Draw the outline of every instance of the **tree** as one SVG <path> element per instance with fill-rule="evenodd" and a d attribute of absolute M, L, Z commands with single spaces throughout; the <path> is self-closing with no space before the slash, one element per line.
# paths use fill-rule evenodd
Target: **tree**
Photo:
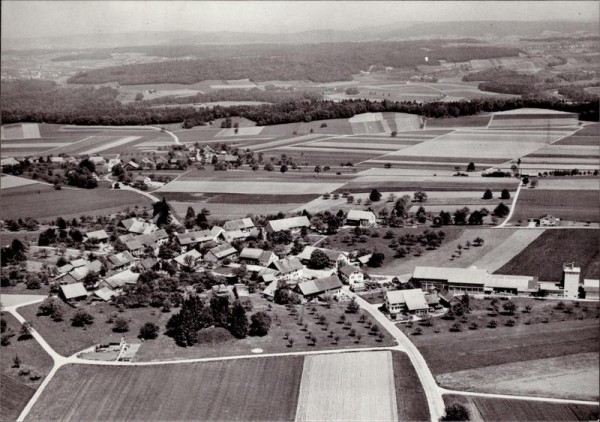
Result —
<path fill-rule="evenodd" d="M 331 265 L 330 259 L 328 257 L 323 251 L 319 249 L 315 249 L 311 254 L 311 256 L 307 266 L 311 269 L 317 269 L 317 270 L 326 268 Z"/>
<path fill-rule="evenodd" d="M 445 413 L 441 420 L 442 421 L 466 421 L 470 420 L 470 411 L 463 405 L 459 403 L 453 403 L 445 407 Z"/>
<path fill-rule="evenodd" d="M 469 172 L 474 172 L 476 169 L 474 162 L 470 162 L 467 167 L 466 171 Z"/>
<path fill-rule="evenodd" d="M 158 216 L 156 223 L 157 226 L 161 226 L 165 225 L 169 223 L 169 217 L 170 209 L 165 197 L 163 199 L 153 204 L 153 217 Z"/>
<path fill-rule="evenodd" d="M 478 211 L 473 211 L 469 217 L 468 222 L 469 225 L 479 225 L 483 224 L 483 215 Z"/>
<path fill-rule="evenodd" d="M 511 315 L 513 315 L 516 309 L 516 305 L 513 301 L 509 299 L 503 303 L 503 309 Z"/>
<path fill-rule="evenodd" d="M 285 164 L 282 164 L 280 168 L 280 172 L 283 173 L 287 172 L 288 168 L 289 167 Z"/>
<path fill-rule="evenodd" d="M 320 171 L 322 170 L 320 165 L 316 165 L 314 169 L 314 172 L 318 173 L 322 172 Z"/>
<path fill-rule="evenodd" d="M 267 313 L 263 312 L 257 312 L 251 316 L 250 333 L 251 336 L 265 336 L 268 332 L 270 328 L 271 322 L 271 317 Z"/>
<path fill-rule="evenodd" d="M 484 192 L 483 199 L 488 200 L 493 198 L 493 194 L 491 190 L 489 189 L 488 189 Z"/>
<path fill-rule="evenodd" d="M 155 324 L 151 322 L 146 322 L 140 329 L 139 333 L 139 337 L 145 340 L 153 339 L 157 338 L 159 331 L 159 327 Z"/>
<path fill-rule="evenodd" d="M 476 237 L 473 242 L 475 246 L 480 246 L 484 244 L 484 239 L 480 237 Z"/>
<path fill-rule="evenodd" d="M 466 206 L 461 209 L 457 209 L 454 214 L 454 224 L 458 225 L 465 224 L 467 219 L 467 217 L 469 214 L 469 210 Z"/>
<path fill-rule="evenodd" d="M 380 192 L 376 189 L 373 189 L 370 194 L 369 199 L 374 202 L 379 202 L 382 196 Z"/>
<path fill-rule="evenodd" d="M 267 162 L 264 166 L 264 170 L 270 172 L 274 170 L 274 166 L 269 162 Z"/>
<path fill-rule="evenodd" d="M 18 339 L 20 340 L 24 340 L 32 338 L 32 336 L 30 328 L 31 327 L 30 323 L 26 322 L 24 322 L 21 326 L 20 331 L 19 329 Z"/>
<path fill-rule="evenodd" d="M 129 325 L 127 320 L 123 318 L 119 317 L 114 320 L 112 331 L 113 330 L 115 332 L 119 332 L 120 333 L 129 331 Z"/>
<path fill-rule="evenodd" d="M 507 189 L 503 189 L 501 192 L 501 199 L 506 200 L 510 199 L 510 194 L 508 190 Z"/>
<path fill-rule="evenodd" d="M 508 215 L 510 210 L 509 209 L 504 203 L 500 203 L 493 211 L 493 215 L 499 218 L 503 218 L 507 216 Z"/>
<path fill-rule="evenodd" d="M 22 362 L 18 355 L 15 355 L 13 358 L 13 368 L 20 368 L 20 366 Z"/>
<path fill-rule="evenodd" d="M 414 200 L 418 202 L 425 202 L 427 199 L 427 195 L 426 193 L 421 191 L 418 191 L 414 193 Z"/>
<path fill-rule="evenodd" d="M 58 300 L 51 298 L 47 298 L 42 302 L 38 308 L 38 314 L 46 316 L 50 316 L 54 321 L 61 321 L 63 313 L 62 308 Z"/>
<path fill-rule="evenodd" d="M 383 263 L 385 256 L 383 253 L 379 252 L 374 252 L 371 257 L 367 263 L 368 267 L 380 267 Z"/>
<path fill-rule="evenodd" d="M 74 315 L 71 320 L 72 326 L 81 327 L 93 324 L 94 320 L 94 317 L 86 311 L 82 309 L 79 309 Z"/>
<path fill-rule="evenodd" d="M 397 135 L 397 131 L 392 131 L 391 133 L 391 137 L 396 137 Z"/>
<path fill-rule="evenodd" d="M 248 335 L 248 319 L 246 315 L 246 311 L 243 305 L 238 301 L 236 301 L 233 306 L 230 314 L 229 323 L 229 330 L 233 336 L 239 339 L 244 338 Z"/>
<path fill-rule="evenodd" d="M 360 309 L 360 305 L 356 302 L 355 298 L 352 298 L 350 302 L 348 304 L 346 308 L 346 311 L 351 314 L 356 314 L 358 313 Z"/>

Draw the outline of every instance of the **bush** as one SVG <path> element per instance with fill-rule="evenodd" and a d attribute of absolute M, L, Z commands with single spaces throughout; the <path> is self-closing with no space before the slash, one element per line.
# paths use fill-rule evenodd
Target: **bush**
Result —
<path fill-rule="evenodd" d="M 139 337 L 146 340 L 150 339 L 154 339 L 157 338 L 159 332 L 159 328 L 156 324 L 149 322 L 147 322 L 140 328 Z"/>
<path fill-rule="evenodd" d="M 493 329 L 497 327 L 497 321 L 494 319 L 493 319 L 489 321 L 488 326 L 488 327 Z"/>
<path fill-rule="evenodd" d="M 81 327 L 93 324 L 94 320 L 94 317 L 86 311 L 82 309 L 79 309 L 72 318 L 71 320 L 72 326 Z"/>
<path fill-rule="evenodd" d="M 356 314 L 358 313 L 360 309 L 360 305 L 356 302 L 355 298 L 352 298 L 350 302 L 348 304 L 345 311 L 351 314 Z"/>
<path fill-rule="evenodd" d="M 267 313 L 263 312 L 257 312 L 251 316 L 250 332 L 248 333 L 252 336 L 265 336 L 268 332 L 270 328 L 271 322 L 271 317 Z"/>
<path fill-rule="evenodd" d="M 470 420 L 470 413 L 468 409 L 463 405 L 459 403 L 453 403 L 445 407 L 445 412 L 444 416 L 439 420 L 444 421 L 466 421 Z"/>
<path fill-rule="evenodd" d="M 120 333 L 129 331 L 129 326 L 128 321 L 123 318 L 120 317 L 115 319 L 112 330 L 115 332 L 119 332 Z"/>

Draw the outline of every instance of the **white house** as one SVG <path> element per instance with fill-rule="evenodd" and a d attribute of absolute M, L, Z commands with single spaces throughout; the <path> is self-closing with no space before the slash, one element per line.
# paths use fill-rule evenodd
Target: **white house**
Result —
<path fill-rule="evenodd" d="M 350 265 L 346 265 L 339 269 L 340 278 L 346 283 L 349 284 L 352 291 L 365 290 L 365 274 L 358 267 Z"/>
<path fill-rule="evenodd" d="M 295 217 L 276 220 L 271 220 L 266 224 L 265 229 L 267 233 L 272 233 L 289 230 L 289 231 L 294 232 L 300 231 L 304 227 L 310 228 L 310 222 L 306 216 L 298 216 L 300 217 Z"/>
<path fill-rule="evenodd" d="M 386 292 L 385 301 L 386 307 L 390 315 L 394 316 L 402 312 L 414 314 L 426 314 L 429 310 L 429 306 L 425 297 L 425 293 L 420 289 L 416 289 L 389 291 Z"/>
<path fill-rule="evenodd" d="M 301 278 L 303 274 L 304 267 L 300 261 L 296 257 L 273 261 L 268 267 L 274 269 L 278 271 L 275 277 L 278 280 L 283 280 L 289 283 L 297 280 Z"/>
<path fill-rule="evenodd" d="M 346 220 L 346 224 L 351 225 L 365 227 L 373 227 L 376 223 L 376 217 L 374 213 L 370 211 L 354 210 L 350 210 L 347 215 Z"/>

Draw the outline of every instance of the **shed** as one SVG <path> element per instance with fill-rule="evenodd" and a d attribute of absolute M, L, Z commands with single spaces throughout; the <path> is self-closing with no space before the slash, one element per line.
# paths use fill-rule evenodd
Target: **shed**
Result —
<path fill-rule="evenodd" d="M 82 282 L 78 282 L 73 284 L 61 285 L 60 288 L 61 294 L 65 300 L 78 300 L 86 298 L 89 295 L 83 283 Z"/>

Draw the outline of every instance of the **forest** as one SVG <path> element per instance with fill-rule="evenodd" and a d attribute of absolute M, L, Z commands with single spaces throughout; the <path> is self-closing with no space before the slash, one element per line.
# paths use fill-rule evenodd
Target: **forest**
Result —
<path fill-rule="evenodd" d="M 255 81 L 284 80 L 306 80 L 314 82 L 326 82 L 351 80 L 353 75 L 374 65 L 390 66 L 398 68 L 429 64 L 435 65 L 440 61 L 461 62 L 473 59 L 482 59 L 517 56 L 520 50 L 515 48 L 474 45 L 451 46 L 429 41 L 407 42 L 331 43 L 285 46 L 268 44 L 236 46 L 157 47 L 153 49 L 144 48 L 148 55 L 175 57 L 185 56 L 185 59 L 160 62 L 109 67 L 81 72 L 67 80 L 73 84 L 99 84 L 109 82 L 116 82 L 123 85 L 170 83 L 191 84 L 207 80 L 225 80 L 248 79 Z M 202 59 L 188 59 L 200 55 Z"/>
<path fill-rule="evenodd" d="M 203 108 L 195 109 L 191 107 L 169 108 L 165 107 L 151 108 L 138 102 L 125 105 L 116 100 L 118 93 L 116 89 L 108 87 L 95 88 L 91 87 L 63 88 L 50 81 L 31 80 L 27 81 L 1 82 L 0 101 L 3 123 L 32 122 L 90 125 L 136 125 L 182 123 L 185 128 L 206 124 L 216 119 L 235 116 L 244 117 L 255 122 L 260 126 L 341 118 L 349 118 L 357 114 L 368 112 L 400 112 L 422 115 L 428 117 L 454 117 L 472 115 L 482 112 L 501 111 L 524 107 L 543 108 L 579 113 L 581 119 L 598 121 L 599 101 L 597 95 L 592 101 L 569 103 L 551 98 L 503 99 L 475 99 L 470 101 L 425 103 L 384 101 L 380 102 L 361 99 L 355 99 L 339 101 L 297 100 L 264 105 Z"/>

